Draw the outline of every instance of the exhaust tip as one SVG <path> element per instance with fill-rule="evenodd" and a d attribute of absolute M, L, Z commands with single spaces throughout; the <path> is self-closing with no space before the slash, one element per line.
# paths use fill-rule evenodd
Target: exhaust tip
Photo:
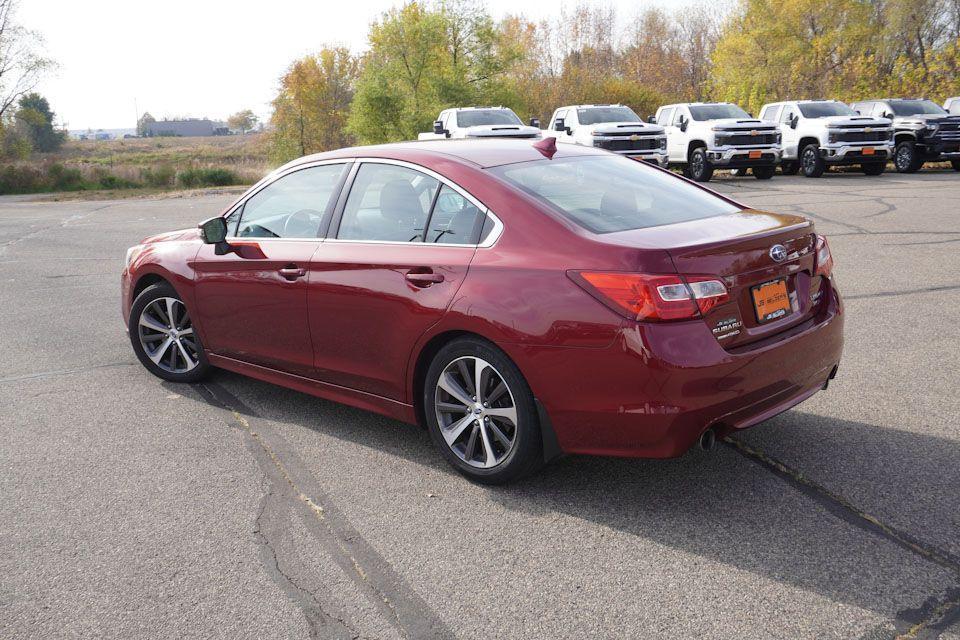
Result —
<path fill-rule="evenodd" d="M 710 428 L 705 431 L 700 437 L 699 444 L 701 449 L 708 452 L 714 449 L 716 442 L 716 435 L 714 429 Z"/>

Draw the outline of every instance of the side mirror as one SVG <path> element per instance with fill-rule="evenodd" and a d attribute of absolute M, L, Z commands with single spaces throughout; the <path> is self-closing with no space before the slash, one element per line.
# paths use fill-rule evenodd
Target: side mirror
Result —
<path fill-rule="evenodd" d="M 564 122 L 564 119 L 561 118 L 554 121 L 554 130 L 557 131 L 564 131 L 566 130 Z"/>
<path fill-rule="evenodd" d="M 653 124 L 657 124 L 657 119 L 655 115 L 650 115 L 647 120 L 648 123 Z"/>
<path fill-rule="evenodd" d="M 433 123 L 433 133 L 440 135 L 444 135 L 448 132 L 444 128 L 442 122 L 438 120 Z"/>
<path fill-rule="evenodd" d="M 535 127 L 538 128 L 540 127 L 540 120 L 535 117 L 531 117 L 529 121 L 529 126 Z"/>
<path fill-rule="evenodd" d="M 681 132 L 686 132 L 686 131 L 688 127 L 688 122 L 689 122 L 686 118 L 682 118 L 680 122 L 679 129 L 680 127 Z"/>
<path fill-rule="evenodd" d="M 203 243 L 215 245 L 215 250 L 217 255 L 223 255 L 232 250 L 226 241 L 227 231 L 227 223 L 224 217 L 217 216 L 200 223 L 199 227 Z"/>
<path fill-rule="evenodd" d="M 793 115 L 791 119 L 790 124 L 791 129 L 796 129 L 798 125 L 799 118 L 797 115 Z"/>
<path fill-rule="evenodd" d="M 892 120 L 893 119 L 893 115 L 890 113 L 889 112 L 885 112 L 882 116 L 884 118 Z"/>

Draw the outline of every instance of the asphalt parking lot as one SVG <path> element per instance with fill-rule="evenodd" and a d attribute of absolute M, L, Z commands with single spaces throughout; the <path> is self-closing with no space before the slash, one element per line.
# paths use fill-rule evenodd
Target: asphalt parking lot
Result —
<path fill-rule="evenodd" d="M 830 240 L 846 305 L 846 349 L 838 377 L 826 392 L 716 448 L 667 462 L 567 457 L 536 477 L 501 489 L 474 486 L 449 469 L 422 431 L 381 417 L 220 371 L 205 385 L 177 386 L 157 380 L 136 363 L 120 319 L 118 282 L 125 248 L 148 234 L 193 225 L 220 210 L 233 196 L 51 203 L 0 198 L 0 626 L 0 637 L 515 638 L 960 638 L 960 175 L 950 171 L 868 178 L 861 175 L 723 179 L 712 186 L 755 207 L 810 215 Z"/>

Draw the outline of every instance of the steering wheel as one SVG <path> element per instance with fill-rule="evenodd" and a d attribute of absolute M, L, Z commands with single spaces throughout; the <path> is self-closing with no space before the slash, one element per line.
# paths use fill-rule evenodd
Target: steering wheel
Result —
<path fill-rule="evenodd" d="M 319 229 L 320 221 L 322 216 L 318 211 L 310 209 L 301 209 L 288 216 L 284 224 L 283 233 L 283 237 L 294 237 L 307 238 L 316 236 Z"/>

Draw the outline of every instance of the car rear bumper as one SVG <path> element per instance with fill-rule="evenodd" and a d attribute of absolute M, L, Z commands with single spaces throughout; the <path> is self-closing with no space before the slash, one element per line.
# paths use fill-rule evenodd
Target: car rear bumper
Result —
<path fill-rule="evenodd" d="M 708 429 L 715 426 L 719 436 L 754 425 L 800 403 L 821 389 L 835 372 L 841 358 L 843 342 L 842 301 L 834 290 L 814 317 L 766 342 L 726 351 L 702 321 L 655 324 L 626 324 L 614 344 L 607 349 L 524 348 L 511 354 L 519 364 L 548 415 L 561 450 L 567 453 L 660 458 L 679 457 Z"/>

